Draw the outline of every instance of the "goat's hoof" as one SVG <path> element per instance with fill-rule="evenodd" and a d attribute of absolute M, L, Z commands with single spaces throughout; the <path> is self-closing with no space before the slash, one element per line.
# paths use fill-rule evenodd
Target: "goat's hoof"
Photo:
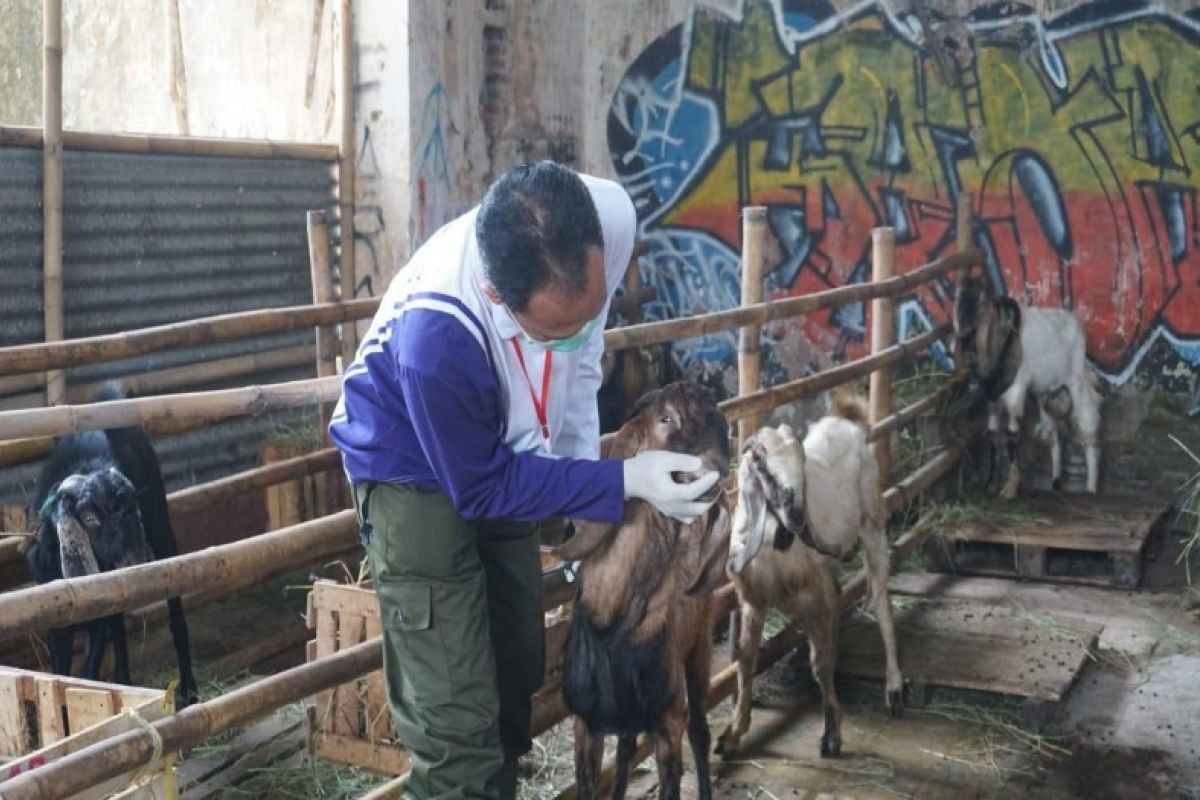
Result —
<path fill-rule="evenodd" d="M 899 718 L 903 716 L 904 696 L 903 690 L 889 690 L 886 694 L 886 702 L 891 718 Z"/>
<path fill-rule="evenodd" d="M 1055 478 L 1052 482 L 1052 490 L 1055 492 L 1063 492 L 1063 487 L 1061 478 Z"/>
<path fill-rule="evenodd" d="M 733 734 L 731 730 L 727 729 L 718 738 L 714 751 L 715 754 L 723 758 L 728 758 L 734 755 L 739 743 L 737 736 Z"/>
<path fill-rule="evenodd" d="M 835 758 L 839 756 L 841 751 L 841 742 L 840 737 L 828 734 L 824 734 L 821 738 L 820 743 L 820 754 L 821 758 Z"/>

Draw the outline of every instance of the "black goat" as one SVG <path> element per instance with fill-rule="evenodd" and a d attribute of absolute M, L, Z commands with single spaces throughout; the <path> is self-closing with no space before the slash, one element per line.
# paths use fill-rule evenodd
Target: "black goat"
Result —
<path fill-rule="evenodd" d="M 39 478 L 34 513 L 37 523 L 26 557 L 32 574 L 38 583 L 102 572 L 179 554 L 170 520 L 161 468 L 148 435 L 140 426 L 72 434 L 59 438 Z M 131 683 L 123 613 L 84 623 L 87 634 L 82 677 L 96 680 L 107 644 L 113 644 L 116 682 Z M 179 709 L 198 699 L 197 685 L 192 669 L 188 631 L 180 598 L 168 599 L 169 624 L 178 658 L 180 677 L 175 704 Z M 58 674 L 70 674 L 75 625 L 50 631 L 51 668 Z M 92 402 L 122 399 L 120 388 L 109 386 L 97 393 Z"/>
<path fill-rule="evenodd" d="M 614 432 L 629 418 L 632 410 L 639 399 L 649 392 L 663 387 L 679 379 L 674 363 L 670 342 L 637 348 L 606 352 L 602 359 L 603 382 L 598 392 L 600 430 L 602 434 Z"/>

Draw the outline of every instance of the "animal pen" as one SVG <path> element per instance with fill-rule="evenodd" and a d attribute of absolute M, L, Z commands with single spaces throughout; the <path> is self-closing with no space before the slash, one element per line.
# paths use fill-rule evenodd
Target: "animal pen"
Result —
<path fill-rule="evenodd" d="M 889 464 L 889 435 L 939 408 L 950 390 L 945 386 L 905 407 L 892 409 L 890 374 L 894 366 L 945 338 L 950 326 L 941 325 L 903 342 L 895 342 L 892 307 L 896 297 L 983 263 L 983 251 L 970 247 L 970 210 L 965 198 L 957 210 L 958 250 L 901 276 L 892 275 L 894 233 L 885 227 L 874 231 L 872 281 L 809 295 L 761 302 L 765 209 L 744 209 L 744 302 L 740 308 L 605 331 L 606 349 L 621 350 L 740 328 L 739 394 L 720 405 L 744 438 L 773 409 L 870 376 L 871 439 L 881 464 Z M 140 768 L 163 753 L 178 753 L 290 703 L 310 699 L 309 737 L 315 754 L 399 776 L 370 797 L 398 796 L 407 762 L 402 746 L 392 740 L 382 690 L 378 609 L 368 584 L 350 586 L 318 581 L 311 594 L 309 624 L 316 628 L 306 663 L 97 742 L 0 782 L 0 795 L 9 800 L 70 796 Z M 340 327 L 342 356 L 353 352 L 354 323 L 375 313 L 377 299 L 335 299 L 327 220 L 317 211 L 307 218 L 314 304 L 243 312 L 96 337 L 0 349 L 0 377 L 48 373 L 201 342 L 225 341 L 266 332 L 317 328 L 317 378 L 277 384 L 0 412 L 0 463 L 8 465 L 46 451 L 52 437 L 70 432 L 139 424 L 156 433 L 191 429 L 235 416 L 296 407 L 327 409 L 340 393 L 336 362 Z M 0 594 L 0 640 L 5 641 L 47 628 L 124 611 L 153 616 L 155 605 L 172 596 L 186 597 L 190 608 L 217 595 L 227 595 L 311 563 L 358 556 L 357 526 L 339 481 L 324 484 L 331 490 L 326 515 L 239 541 L 114 572 L 56 582 Z M 873 303 L 870 355 L 768 389 L 759 386 L 758 332 L 766 323 L 869 300 Z M 314 474 L 336 474 L 339 458 L 328 448 L 170 494 L 171 511 L 203 507 L 249 489 L 260 489 Z M 959 444 L 938 448 L 922 466 L 888 484 L 884 496 L 889 512 L 902 508 L 951 472 L 963 454 Z M 547 627 L 548 681 L 533 703 L 534 732 L 544 731 L 567 716 L 554 677 L 567 623 L 561 620 Z M 802 632 L 788 626 L 765 642 L 757 669 L 763 671 L 802 642 Z M 545 607 L 549 611 L 570 602 L 572 591 L 562 564 L 545 570 Z M 710 703 L 717 704 L 735 691 L 735 665 L 712 675 Z M 893 542 L 893 566 L 915 551 L 923 534 L 919 526 Z M 844 585 L 843 600 L 848 605 L 866 592 L 862 573 Z M 731 585 L 718 590 L 724 615 L 735 607 Z M 651 750 L 640 741 L 635 759 L 640 762 Z M 573 787 L 563 787 L 561 797 L 572 797 Z"/>

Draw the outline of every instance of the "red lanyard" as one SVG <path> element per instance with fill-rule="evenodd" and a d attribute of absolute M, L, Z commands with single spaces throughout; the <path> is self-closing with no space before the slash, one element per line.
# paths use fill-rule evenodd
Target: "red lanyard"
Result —
<path fill-rule="evenodd" d="M 535 393 L 533 385 L 528 373 L 522 350 L 518 340 L 515 336 L 511 341 L 530 392 L 531 399 L 541 430 L 542 437 L 548 443 L 550 439 L 550 431 L 548 425 L 548 394 L 551 376 L 552 352 L 548 348 L 545 354 L 541 396 L 540 401 Z"/>

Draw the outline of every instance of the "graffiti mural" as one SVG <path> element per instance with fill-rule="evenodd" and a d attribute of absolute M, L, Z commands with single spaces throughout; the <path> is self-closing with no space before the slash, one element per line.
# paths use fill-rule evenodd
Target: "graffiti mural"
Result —
<path fill-rule="evenodd" d="M 965 192 L 975 209 L 975 237 L 988 254 L 987 276 L 994 286 L 1027 303 L 1074 308 L 1085 323 L 1090 358 L 1107 379 L 1120 384 L 1139 374 L 1173 391 L 1190 390 L 1200 359 L 1200 210 L 1197 206 L 1200 158 L 1200 20 L 1130 3 L 1091 3 L 1049 20 L 1011 1 L 973 11 L 953 40 L 937 35 L 939 53 L 930 53 L 920 22 L 870 2 L 838 14 L 829 3 L 810 0 L 747 0 L 739 19 L 703 8 L 641 52 L 621 80 L 609 114 L 608 137 L 615 168 L 637 207 L 649 254 L 642 260 L 645 279 L 660 291 L 652 316 L 662 317 L 732 306 L 738 301 L 739 208 L 765 204 L 772 236 L 768 291 L 776 295 L 801 294 L 861 281 L 869 275 L 870 228 L 890 224 L 897 235 L 896 268 L 901 273 L 953 250 L 955 202 Z M 814 351 L 848 359 L 865 351 L 866 308 L 859 305 L 805 318 L 797 327 Z M 918 331 L 948 319 L 949 287 L 935 284 L 904 300 L 898 316 L 902 327 Z M 684 368 L 734 355 L 734 337 L 705 338 L 678 355 Z"/>
<path fill-rule="evenodd" d="M 449 106 L 443 84 L 439 81 L 431 88 L 424 101 L 420 119 L 421 131 L 415 154 L 417 195 L 413 229 L 410 233 L 411 246 L 414 251 L 443 224 L 455 216 L 452 206 L 450 168 L 447 139 L 447 131 L 451 128 Z"/>

